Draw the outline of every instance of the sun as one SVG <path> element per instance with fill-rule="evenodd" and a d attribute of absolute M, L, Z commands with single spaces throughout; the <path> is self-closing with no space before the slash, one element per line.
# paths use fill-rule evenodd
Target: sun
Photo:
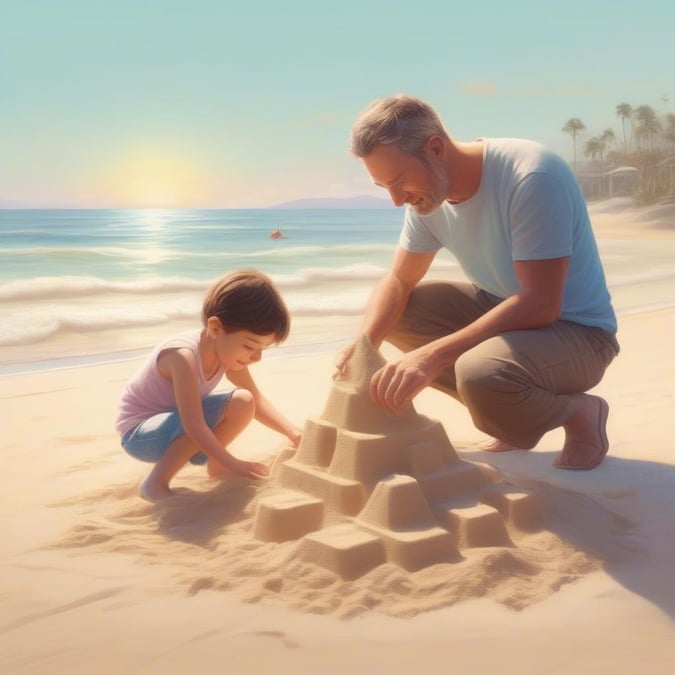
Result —
<path fill-rule="evenodd" d="M 212 196 L 211 185 L 213 180 L 204 169 L 193 159 L 184 154 L 151 148 L 138 148 L 131 150 L 127 150 L 121 158 L 114 162 L 105 178 L 105 191 L 115 206 L 130 208 L 169 208 L 208 206 Z"/>

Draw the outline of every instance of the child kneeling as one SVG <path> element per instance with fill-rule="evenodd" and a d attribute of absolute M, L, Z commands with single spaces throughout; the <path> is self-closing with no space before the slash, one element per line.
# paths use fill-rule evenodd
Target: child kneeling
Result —
<path fill-rule="evenodd" d="M 261 272 L 244 270 L 230 274 L 213 284 L 206 294 L 202 309 L 202 328 L 179 335 L 160 344 L 124 389 L 116 425 L 124 449 L 135 458 L 156 464 L 140 486 L 140 494 L 145 499 L 155 501 L 171 495 L 170 482 L 179 470 L 189 461 L 194 464 L 206 464 L 209 475 L 217 478 L 233 475 L 262 479 L 269 474 L 263 463 L 240 460 L 225 449 L 254 419 L 286 436 L 296 448 L 300 440 L 301 430 L 286 419 L 258 389 L 249 371 L 249 366 L 259 361 L 264 349 L 286 339 L 290 326 L 289 312 L 274 284 Z M 226 392 L 211 394 L 224 375 L 236 387 Z"/>

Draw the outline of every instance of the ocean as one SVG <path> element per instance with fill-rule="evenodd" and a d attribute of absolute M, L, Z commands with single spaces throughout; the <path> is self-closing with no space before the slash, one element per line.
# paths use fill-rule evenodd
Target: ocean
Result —
<path fill-rule="evenodd" d="M 389 266 L 403 217 L 402 209 L 274 210 L 0 210 L 0 375 L 98 362 L 112 358 L 132 358 L 151 347 L 149 337 L 171 335 L 170 331 L 198 325 L 202 296 L 211 281 L 233 269 L 256 268 L 268 274 L 280 288 L 295 321 L 313 317 L 316 328 L 288 341 L 290 350 L 332 349 L 353 333 L 373 286 Z M 675 240 L 640 239 L 600 239 L 598 241 L 617 315 L 674 305 Z M 462 278 L 461 269 L 449 253 L 441 252 L 432 268 L 435 277 Z M 270 233 L 279 227 L 285 238 L 271 240 Z"/>

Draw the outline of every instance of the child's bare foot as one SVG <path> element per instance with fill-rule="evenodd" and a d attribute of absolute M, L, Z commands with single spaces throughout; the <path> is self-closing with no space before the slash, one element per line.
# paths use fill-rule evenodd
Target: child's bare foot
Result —
<path fill-rule="evenodd" d="M 598 466 L 604 458 L 608 450 L 609 446 L 606 430 L 609 407 L 605 400 L 597 396 L 584 394 L 582 404 L 567 421 L 564 426 L 566 435 L 565 444 L 562 451 L 553 463 L 557 468 L 573 470 L 590 470 Z"/>
<path fill-rule="evenodd" d="M 144 499 L 151 502 L 156 502 L 174 495 L 173 491 L 166 484 L 158 484 L 150 480 L 150 478 L 146 478 L 141 484 L 139 490 L 140 496 Z"/>
<path fill-rule="evenodd" d="M 490 441 L 485 442 L 480 444 L 480 450 L 488 452 L 506 452 L 511 451 L 517 449 L 516 447 L 508 443 L 495 438 Z"/>

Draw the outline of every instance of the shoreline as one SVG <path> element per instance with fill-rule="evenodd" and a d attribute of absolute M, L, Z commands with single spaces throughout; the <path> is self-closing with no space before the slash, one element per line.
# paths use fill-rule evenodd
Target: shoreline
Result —
<path fill-rule="evenodd" d="M 6 363 L 0 363 L 0 378 L 50 372 L 56 372 L 131 362 L 139 362 L 150 354 L 152 346 L 145 348 L 137 348 L 121 351 L 97 353 L 82 355 L 67 355 L 30 361 L 18 361 Z M 314 354 L 321 354 L 339 349 L 346 340 L 336 340 L 332 342 L 325 342 L 297 345 L 281 345 L 265 354 L 265 361 L 302 356 L 308 356 Z"/>
<path fill-rule="evenodd" d="M 133 346 L 123 349 L 105 348 L 88 353 L 67 353 L 50 356 L 44 353 L 33 360 L 4 360 L 0 362 L 0 379 L 13 376 L 28 375 L 35 373 L 61 371 L 142 360 L 149 354 L 160 335 L 164 336 L 194 327 L 192 323 L 187 326 L 178 327 L 174 332 L 170 327 L 162 327 L 162 331 L 144 331 L 144 342 L 148 345 L 143 347 Z M 264 356 L 265 361 L 305 355 L 320 354 L 337 350 L 351 339 L 356 337 L 360 323 L 361 314 L 353 317 L 337 316 L 317 317 L 297 319 L 293 323 L 301 323 L 295 335 L 292 330 L 287 341 L 267 351 Z M 639 314 L 646 315 L 675 309 L 675 298 L 673 301 L 626 307 L 616 312 L 620 325 L 622 319 Z M 17 346 L 12 352 L 25 348 Z"/>
<path fill-rule="evenodd" d="M 37 356 L 31 359 L 25 359 L 26 346 L 22 345 L 0 347 L 0 378 L 15 375 L 124 362 L 145 358 L 159 342 L 168 336 L 196 328 L 199 324 L 199 317 L 193 321 L 177 321 L 150 327 L 94 332 L 86 334 L 87 352 L 75 351 L 77 347 L 72 345 L 68 335 L 62 335 L 61 339 L 49 342 L 40 349 L 40 345 L 35 346 Z M 265 351 L 264 360 L 278 359 L 290 355 L 319 353 L 338 348 L 356 334 L 361 320 L 361 313 L 350 316 L 336 315 L 305 317 L 293 317 L 291 331 L 286 341 L 280 345 L 276 345 Z"/>

